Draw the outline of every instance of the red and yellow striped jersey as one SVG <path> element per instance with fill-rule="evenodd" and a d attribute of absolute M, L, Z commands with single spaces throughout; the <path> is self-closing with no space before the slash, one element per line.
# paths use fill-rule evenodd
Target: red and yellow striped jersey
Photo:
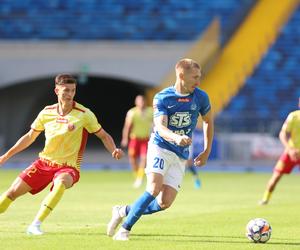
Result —
<path fill-rule="evenodd" d="M 69 166 L 74 167 L 79 170 L 87 140 L 88 133 L 96 133 L 102 128 L 93 112 L 79 103 L 74 102 L 72 111 L 64 116 L 59 115 L 58 110 L 58 104 L 47 106 L 42 110 L 32 124 L 31 128 L 37 131 L 44 131 L 46 140 L 45 141 L 45 145 L 43 151 L 38 154 L 40 158 L 50 162 L 50 165 Z"/>

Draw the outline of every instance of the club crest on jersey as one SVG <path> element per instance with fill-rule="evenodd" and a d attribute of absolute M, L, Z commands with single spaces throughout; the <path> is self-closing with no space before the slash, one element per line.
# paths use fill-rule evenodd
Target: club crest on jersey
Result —
<path fill-rule="evenodd" d="M 191 110 L 196 110 L 197 106 L 195 103 L 192 103 L 191 108 Z"/>
<path fill-rule="evenodd" d="M 177 112 L 171 116 L 170 119 L 170 125 L 171 125 L 177 128 L 181 128 L 189 126 L 191 123 L 191 114 L 188 112 Z"/>
<path fill-rule="evenodd" d="M 69 124 L 68 125 L 68 129 L 69 131 L 73 131 L 75 129 L 75 125 L 71 123 Z"/>

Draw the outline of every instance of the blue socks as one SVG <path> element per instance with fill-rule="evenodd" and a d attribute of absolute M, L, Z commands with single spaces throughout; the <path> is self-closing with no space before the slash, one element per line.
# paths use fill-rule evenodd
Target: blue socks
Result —
<path fill-rule="evenodd" d="M 188 169 L 194 176 L 197 176 L 198 174 L 196 167 L 193 165 L 191 166 L 189 166 Z"/>
<path fill-rule="evenodd" d="M 154 202 L 148 209 L 148 205 L 149 206 L 151 202 L 155 200 L 155 199 L 156 198 L 146 191 L 145 191 L 141 197 L 135 202 L 129 210 L 129 206 L 126 210 L 126 213 L 128 208 L 129 212 L 125 222 L 123 223 L 122 227 L 128 230 L 131 230 L 132 226 L 138 221 L 141 216 L 146 210 L 147 208 L 148 214 L 151 213 L 152 213 L 159 208 L 161 209 L 158 204 Z"/>
<path fill-rule="evenodd" d="M 148 206 L 144 212 L 143 211 L 143 215 L 145 215 L 154 213 L 158 212 L 162 210 L 158 203 L 156 199 L 154 199 Z M 131 208 L 128 204 L 126 207 L 126 216 L 128 215 L 131 209 Z"/>
<path fill-rule="evenodd" d="M 196 189 L 200 189 L 201 185 L 201 182 L 199 176 L 198 177 L 198 172 L 197 167 L 196 167 L 193 165 L 189 166 L 187 168 L 192 174 L 194 178 L 194 185 Z"/>
<path fill-rule="evenodd" d="M 157 201 L 155 198 L 148 206 L 144 212 L 143 215 L 151 214 L 154 213 L 158 212 L 162 210 L 161 208 L 157 202 Z"/>

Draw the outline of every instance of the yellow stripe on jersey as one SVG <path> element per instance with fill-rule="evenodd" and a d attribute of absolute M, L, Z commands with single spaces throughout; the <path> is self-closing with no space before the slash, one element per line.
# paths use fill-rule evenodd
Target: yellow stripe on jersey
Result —
<path fill-rule="evenodd" d="M 149 138 L 151 132 L 153 117 L 153 111 L 152 107 L 147 107 L 142 113 L 139 109 L 135 107 L 131 109 L 133 114 L 132 119 L 132 127 L 130 133 L 130 138 L 136 138 L 140 139 Z"/>
<path fill-rule="evenodd" d="M 71 112 L 64 116 L 59 115 L 57 110 L 58 104 L 53 104 L 55 105 L 45 107 L 39 114 L 31 126 L 32 129 L 39 131 L 44 131 L 46 139 L 43 151 L 39 153 L 40 158 L 45 159 L 53 163 L 64 167 L 65 165 L 73 167 L 79 170 L 80 169 L 80 165 L 87 140 L 88 133 L 94 133 L 100 130 L 101 126 L 93 112 L 82 105 L 74 102 L 74 106 Z"/>
<path fill-rule="evenodd" d="M 289 114 L 285 123 L 285 131 L 291 134 L 288 142 L 290 146 L 296 148 L 300 149 L 300 110 L 295 110 L 297 111 L 294 111 Z"/>

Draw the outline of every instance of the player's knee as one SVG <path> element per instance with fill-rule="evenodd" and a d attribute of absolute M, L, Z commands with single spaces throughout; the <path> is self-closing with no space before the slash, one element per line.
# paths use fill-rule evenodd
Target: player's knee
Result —
<path fill-rule="evenodd" d="M 158 203 L 162 210 L 165 210 L 170 207 L 172 203 L 170 202 L 165 201 L 162 201 L 158 202 Z"/>
<path fill-rule="evenodd" d="M 72 186 L 72 185 L 69 181 L 62 179 L 57 179 L 56 181 L 55 179 L 54 186 L 55 186 L 57 187 L 62 185 L 65 187 L 63 188 L 68 188 Z"/>
<path fill-rule="evenodd" d="M 152 196 L 157 197 L 160 192 L 160 188 L 156 186 L 152 186 L 150 189 L 149 187 L 147 191 L 152 195 Z"/>
<path fill-rule="evenodd" d="M 70 188 L 73 184 L 73 178 L 68 174 L 60 176 L 55 179 L 54 184 L 55 186 L 60 185 L 64 185 L 66 189 L 67 188 Z"/>
<path fill-rule="evenodd" d="M 19 197 L 19 196 L 15 189 L 12 188 L 8 190 L 6 194 L 7 197 L 13 201 L 17 198 Z"/>

